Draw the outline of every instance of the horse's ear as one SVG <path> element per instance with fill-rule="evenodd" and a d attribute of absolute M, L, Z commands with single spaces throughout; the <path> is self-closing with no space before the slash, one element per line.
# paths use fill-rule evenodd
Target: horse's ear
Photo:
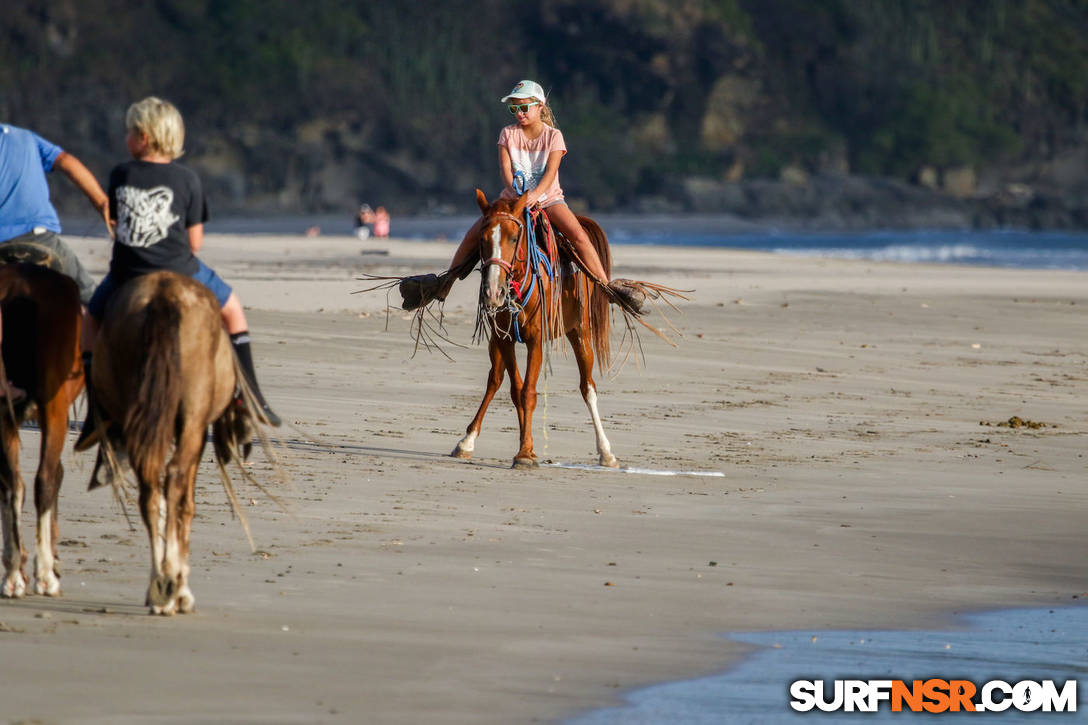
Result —
<path fill-rule="evenodd" d="M 530 195 L 532 194 L 532 190 L 530 190 L 521 195 L 515 204 L 511 213 L 516 217 L 520 215 L 524 210 L 527 204 L 530 200 Z"/>
<path fill-rule="evenodd" d="M 490 207 L 490 205 L 484 193 L 478 187 L 476 190 L 476 199 L 482 213 L 486 214 Z"/>

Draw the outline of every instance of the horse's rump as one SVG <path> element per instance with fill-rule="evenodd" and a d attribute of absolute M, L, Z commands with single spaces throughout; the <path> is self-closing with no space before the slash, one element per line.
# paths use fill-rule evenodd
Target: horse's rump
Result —
<path fill-rule="evenodd" d="M 173 272 L 159 271 L 129 280 L 109 301 L 96 347 L 93 374 L 97 397 L 106 417 L 120 423 L 133 467 L 151 480 L 157 480 L 183 424 L 208 426 L 226 407 L 234 388 L 234 357 L 221 322 L 218 305 L 213 295 L 199 282 Z"/>

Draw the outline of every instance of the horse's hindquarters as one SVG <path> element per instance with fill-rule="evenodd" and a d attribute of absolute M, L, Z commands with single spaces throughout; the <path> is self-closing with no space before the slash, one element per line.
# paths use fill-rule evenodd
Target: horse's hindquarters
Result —
<path fill-rule="evenodd" d="M 199 283 L 171 272 L 157 272 L 129 281 L 110 302 L 96 346 L 93 372 L 98 396 L 111 419 L 122 424 L 122 440 L 139 483 L 141 511 L 148 533 L 153 558 L 146 601 L 152 613 L 166 615 L 193 610 L 195 600 L 189 588 L 189 540 L 194 507 L 195 479 L 208 428 L 221 417 L 234 397 L 236 362 L 213 295 Z"/>

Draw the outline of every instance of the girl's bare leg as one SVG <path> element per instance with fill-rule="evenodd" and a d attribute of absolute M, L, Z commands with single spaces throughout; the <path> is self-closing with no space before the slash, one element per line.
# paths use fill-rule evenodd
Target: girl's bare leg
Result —
<path fill-rule="evenodd" d="M 578 254 L 590 275 L 601 284 L 608 284 L 609 276 L 605 271 L 598 255 L 587 234 L 576 217 L 566 204 L 558 203 L 544 209 L 551 223 L 573 243 Z"/>
<path fill-rule="evenodd" d="M 233 335 L 248 331 L 248 326 L 242 305 L 236 294 L 232 292 L 227 301 L 221 309 L 221 317 L 229 334 Z"/>
<path fill-rule="evenodd" d="M 453 270 L 464 264 L 469 258 L 478 253 L 478 244 L 483 222 L 483 217 L 479 217 L 466 233 L 457 250 L 449 266 L 449 270 Z"/>

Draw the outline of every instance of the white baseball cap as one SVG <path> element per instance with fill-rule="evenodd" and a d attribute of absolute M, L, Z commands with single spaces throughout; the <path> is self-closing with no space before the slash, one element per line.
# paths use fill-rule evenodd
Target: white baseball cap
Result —
<path fill-rule="evenodd" d="M 546 98 L 543 88 L 537 82 L 530 80 L 522 80 L 517 83 L 509 94 L 501 99 L 500 102 L 505 103 L 514 98 L 532 98 L 538 100 L 543 104 L 546 104 Z"/>

